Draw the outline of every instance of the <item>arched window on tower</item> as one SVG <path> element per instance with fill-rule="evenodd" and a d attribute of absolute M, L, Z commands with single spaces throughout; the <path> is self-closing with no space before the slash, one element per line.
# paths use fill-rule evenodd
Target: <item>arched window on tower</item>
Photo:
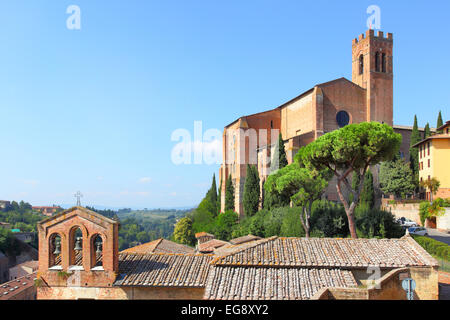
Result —
<path fill-rule="evenodd" d="M 380 72 L 380 61 L 379 52 L 376 52 L 375 55 L 375 70 L 376 72 Z"/>
<path fill-rule="evenodd" d="M 385 73 L 386 73 L 386 54 L 384 53 L 382 53 L 382 59 L 381 63 L 382 67 L 382 72 Z"/>
<path fill-rule="evenodd" d="M 362 54 L 359 57 L 359 74 L 363 74 L 364 70 L 364 58 Z"/>
<path fill-rule="evenodd" d="M 69 237 L 69 269 L 74 270 L 84 270 L 83 267 L 83 235 L 80 227 L 76 226 L 71 229 Z"/>
<path fill-rule="evenodd" d="M 61 238 L 59 234 L 55 233 L 50 236 L 49 241 L 49 248 L 48 252 L 49 258 L 49 268 L 52 269 L 57 270 L 61 270 L 62 268 L 61 242 Z"/>
<path fill-rule="evenodd" d="M 91 237 L 91 250 L 90 248 L 91 256 L 91 270 L 104 270 L 103 265 L 103 240 L 101 235 L 100 234 L 96 234 Z"/>

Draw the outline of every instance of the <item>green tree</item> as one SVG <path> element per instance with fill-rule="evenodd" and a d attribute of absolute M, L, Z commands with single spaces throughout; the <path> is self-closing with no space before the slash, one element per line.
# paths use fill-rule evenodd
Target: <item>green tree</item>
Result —
<path fill-rule="evenodd" d="M 415 115 L 414 119 L 414 123 L 410 139 L 410 147 L 409 151 L 410 157 L 410 165 L 413 175 L 413 183 L 414 181 L 416 192 L 418 187 L 419 169 L 419 151 L 418 147 L 414 147 L 412 146 L 416 144 L 422 140 L 422 138 L 418 129 L 418 127 L 417 116 Z"/>
<path fill-rule="evenodd" d="M 328 181 L 331 177 L 329 170 L 323 168 L 321 171 L 306 169 L 299 158 L 296 158 L 294 163 L 283 168 L 270 175 L 267 180 L 267 185 L 268 191 L 275 189 L 279 194 L 283 194 L 291 198 L 292 203 L 300 208 L 300 220 L 305 232 L 306 237 L 310 237 L 310 222 L 312 203 L 316 200 L 320 198 L 328 184 Z"/>
<path fill-rule="evenodd" d="M 214 233 L 217 238 L 221 240 L 227 241 L 231 239 L 232 231 L 235 225 L 237 224 L 238 220 L 238 214 L 231 210 L 229 210 L 219 215 L 216 219 Z"/>
<path fill-rule="evenodd" d="M 365 122 L 357 124 L 350 124 L 340 129 L 328 133 L 320 137 L 315 141 L 300 149 L 296 156 L 301 158 L 304 164 L 320 172 L 321 170 L 328 169 L 336 176 L 337 180 L 336 188 L 339 198 L 345 209 L 347 215 L 350 233 L 352 238 L 357 238 L 356 228 L 354 216 L 354 210 L 359 201 L 360 195 L 364 184 L 365 174 L 370 165 L 374 165 L 382 161 L 386 161 L 390 160 L 398 153 L 402 138 L 401 135 L 394 132 L 393 128 L 386 124 L 382 124 L 377 122 Z M 353 190 L 349 181 L 349 175 L 356 172 L 360 180 L 360 184 L 358 190 Z M 344 185 L 348 192 L 353 194 L 353 198 L 350 205 L 343 192 Z"/>
<path fill-rule="evenodd" d="M 214 216 L 216 216 L 218 212 L 218 203 L 217 198 L 218 200 L 217 192 L 217 188 L 216 183 L 215 174 L 213 174 L 213 178 L 211 187 L 208 191 L 206 195 L 207 200 L 208 199 L 212 206 L 212 211 L 211 211 Z"/>
<path fill-rule="evenodd" d="M 425 139 L 430 136 L 431 136 L 431 133 L 429 124 L 428 121 L 424 129 L 424 139 Z"/>
<path fill-rule="evenodd" d="M 226 185 L 225 204 L 225 211 L 231 210 L 232 211 L 236 210 L 235 209 L 235 195 L 234 188 L 232 180 L 231 173 L 226 181 Z"/>
<path fill-rule="evenodd" d="M 437 122 L 437 127 L 435 128 L 438 128 L 442 126 L 443 125 L 443 121 L 441 111 L 439 111 Z M 441 131 L 440 129 L 438 133 L 442 133 L 442 129 Z"/>
<path fill-rule="evenodd" d="M 221 203 L 222 199 L 221 201 L 222 187 L 222 180 L 221 178 L 218 190 L 218 194 L 217 207 L 217 213 L 220 214 L 221 210 Z"/>
<path fill-rule="evenodd" d="M 286 167 L 288 164 L 285 148 L 281 133 L 279 134 L 278 143 L 278 155 L 279 167 L 280 169 Z"/>
<path fill-rule="evenodd" d="M 256 166 L 247 165 L 247 172 L 246 179 L 244 184 L 243 201 L 243 206 L 244 212 L 246 216 L 253 216 L 257 212 L 259 208 L 260 194 L 260 183 L 259 174 Z"/>
<path fill-rule="evenodd" d="M 431 179 L 427 179 L 420 182 L 420 186 L 430 191 L 430 202 L 434 201 L 433 200 L 433 194 L 434 196 L 437 192 L 440 186 L 440 182 L 437 178 L 433 177 Z"/>
<path fill-rule="evenodd" d="M 390 161 L 386 161 L 381 163 L 379 177 L 381 190 L 386 194 L 392 194 L 399 198 L 404 198 L 408 194 L 414 192 L 415 188 L 415 184 L 413 182 L 414 176 L 410 166 L 398 157 Z"/>
<path fill-rule="evenodd" d="M 365 176 L 363 189 L 360 196 L 360 203 L 363 204 L 367 205 L 370 209 L 374 207 L 375 201 L 375 194 L 373 182 L 373 175 L 371 171 L 372 170 L 367 170 Z"/>
<path fill-rule="evenodd" d="M 195 243 L 195 235 L 192 228 L 192 220 L 187 217 L 180 219 L 175 226 L 173 237 L 174 241 L 178 242 L 179 243 L 189 245 L 194 245 Z"/>

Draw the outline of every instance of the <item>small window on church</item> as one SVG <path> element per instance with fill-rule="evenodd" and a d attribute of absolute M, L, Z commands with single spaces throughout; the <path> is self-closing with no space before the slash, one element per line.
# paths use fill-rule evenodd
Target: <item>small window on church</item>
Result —
<path fill-rule="evenodd" d="M 272 121 L 271 119 L 270 124 L 271 129 L 273 129 L 273 119 Z"/>
<path fill-rule="evenodd" d="M 382 72 L 385 73 L 386 73 L 386 55 L 384 52 L 382 55 Z"/>
<path fill-rule="evenodd" d="M 359 74 L 363 74 L 364 70 L 364 58 L 362 54 L 361 54 L 359 58 Z"/>
<path fill-rule="evenodd" d="M 341 128 L 349 124 L 350 118 L 349 114 L 345 111 L 342 110 L 338 112 L 336 116 L 336 120 L 338 124 L 339 127 Z"/>

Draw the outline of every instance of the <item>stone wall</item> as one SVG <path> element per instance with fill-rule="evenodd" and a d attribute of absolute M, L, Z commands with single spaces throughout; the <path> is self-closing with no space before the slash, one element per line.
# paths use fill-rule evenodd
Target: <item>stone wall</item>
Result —
<path fill-rule="evenodd" d="M 392 270 L 388 272 L 383 271 L 384 275 L 380 279 L 369 285 L 367 281 L 360 281 L 364 279 L 359 279 L 359 283 L 364 283 L 357 288 L 325 288 L 316 293 L 312 298 L 314 300 L 330 300 L 334 299 L 339 300 L 406 300 L 406 292 L 402 287 L 402 280 L 406 277 L 410 277 L 414 279 L 416 283 L 416 288 L 414 292 L 414 300 L 436 300 L 439 298 L 438 277 L 437 269 L 431 268 L 401 268 Z M 362 273 L 354 272 L 355 277 L 363 275 Z"/>
<path fill-rule="evenodd" d="M 161 299 L 168 300 L 174 299 L 189 300 L 201 300 L 204 294 L 204 288 L 181 288 L 159 287 L 118 287 L 104 288 L 82 287 L 47 287 L 43 286 L 38 288 L 38 299 L 50 299 L 61 300 L 86 299 L 109 300 L 157 300 Z"/>
<path fill-rule="evenodd" d="M 449 232 L 450 230 L 450 208 L 447 208 L 446 207 L 444 216 L 436 218 L 436 222 L 438 230 L 440 230 L 444 232 Z"/>

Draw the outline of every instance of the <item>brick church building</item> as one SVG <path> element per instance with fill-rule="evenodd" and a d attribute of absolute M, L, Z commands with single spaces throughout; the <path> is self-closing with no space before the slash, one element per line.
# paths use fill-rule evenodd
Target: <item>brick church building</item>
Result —
<path fill-rule="evenodd" d="M 257 165 L 261 183 L 261 192 L 264 181 L 270 173 L 270 162 L 280 132 L 284 143 L 288 162 L 291 163 L 297 151 L 322 135 L 352 123 L 375 121 L 388 124 L 394 127 L 395 131 L 403 136 L 401 155 L 409 158 L 409 139 L 412 127 L 398 126 L 393 125 L 393 33 L 387 33 L 386 37 L 381 31 L 375 34 L 374 30 L 369 30 L 352 41 L 352 80 L 341 78 L 316 85 L 289 101 L 272 110 L 241 117 L 225 127 L 223 135 L 223 160 L 219 175 L 222 182 L 221 203 L 221 211 L 225 206 L 225 180 L 231 175 L 235 191 L 235 210 L 242 216 L 243 212 L 242 201 L 247 164 Z M 330 183 L 326 193 L 329 200 L 337 200 L 334 184 Z M 374 171 L 375 183 L 378 177 Z"/>

